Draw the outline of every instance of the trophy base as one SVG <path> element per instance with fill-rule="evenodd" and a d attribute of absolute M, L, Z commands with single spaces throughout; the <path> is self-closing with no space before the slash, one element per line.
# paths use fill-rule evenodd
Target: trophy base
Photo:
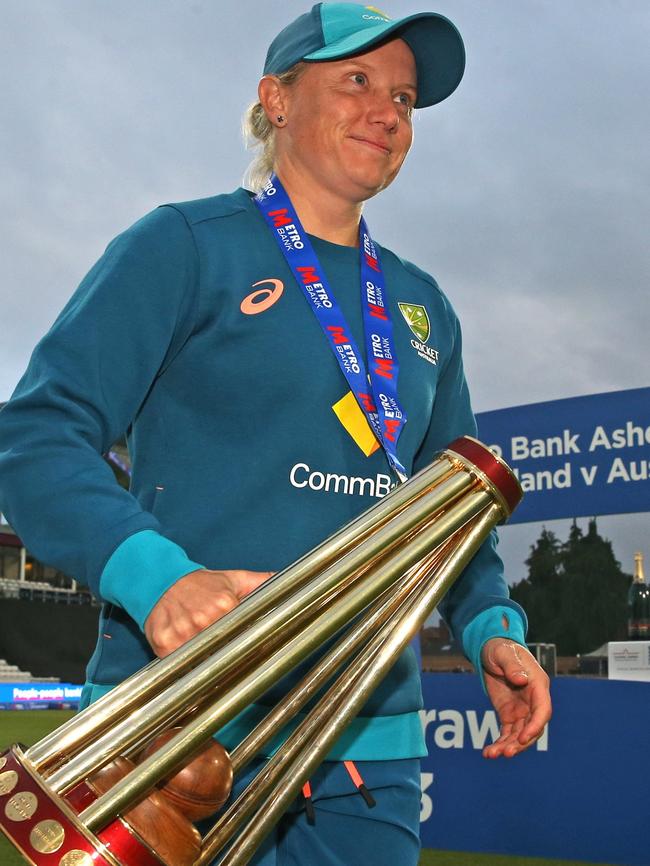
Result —
<path fill-rule="evenodd" d="M 159 812 L 161 796 L 154 793 L 126 815 L 130 819 L 135 814 L 135 825 L 145 823 L 149 830 L 149 840 L 154 844 L 168 834 L 170 817 L 181 819 L 190 826 L 185 834 L 190 841 L 189 848 L 185 845 L 183 854 L 172 854 L 156 850 L 144 840 L 127 820 L 119 817 L 96 835 L 89 832 L 76 815 L 99 795 L 88 783 L 80 783 L 65 799 L 48 790 L 47 783 L 32 770 L 19 747 L 15 746 L 0 756 L 0 828 L 10 842 L 32 866 L 183 866 L 194 861 L 200 839 L 197 831 L 170 805 L 163 803 L 163 814 Z"/>

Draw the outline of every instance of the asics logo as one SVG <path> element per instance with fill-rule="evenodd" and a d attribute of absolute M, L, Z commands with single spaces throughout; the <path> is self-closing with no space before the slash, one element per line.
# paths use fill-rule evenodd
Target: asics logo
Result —
<path fill-rule="evenodd" d="M 246 296 L 242 301 L 240 307 L 241 312 L 247 315 L 255 315 L 266 311 L 278 301 L 282 295 L 284 290 L 284 285 L 281 280 L 273 278 L 268 278 L 254 283 L 252 287 L 257 290 Z"/>

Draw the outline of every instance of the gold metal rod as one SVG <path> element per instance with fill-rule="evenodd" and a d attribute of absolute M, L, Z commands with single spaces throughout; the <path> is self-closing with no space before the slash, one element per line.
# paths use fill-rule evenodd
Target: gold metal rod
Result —
<path fill-rule="evenodd" d="M 31 765 L 39 772 L 51 764 L 55 765 L 70 758 L 101 732 L 110 729 L 115 723 L 115 719 L 141 706 L 246 627 L 266 611 L 271 610 L 316 574 L 422 496 L 454 477 L 458 495 L 472 483 L 471 476 L 458 472 L 456 463 L 443 452 L 432 463 L 404 484 L 398 485 L 373 506 L 296 562 L 271 578 L 265 584 L 245 598 L 235 609 L 164 659 L 156 659 L 124 681 L 108 694 L 31 747 L 25 754 Z M 450 496 L 449 485 L 445 485 Z"/>
<path fill-rule="evenodd" d="M 366 580 L 334 603 L 321 617 L 279 650 L 256 671 L 251 672 L 234 688 L 222 695 L 216 704 L 200 713 L 162 747 L 85 810 L 81 816 L 82 822 L 93 832 L 97 832 L 125 809 L 137 802 L 161 779 L 173 772 L 196 748 L 259 696 L 281 677 L 333 635 L 377 597 L 386 588 L 420 559 L 482 510 L 492 500 L 488 493 L 480 489 L 471 492 L 429 527 L 416 535 L 410 542 L 407 549 L 398 549 L 369 573 Z"/>
<path fill-rule="evenodd" d="M 303 723 L 289 738 L 285 744 L 288 754 L 298 753 L 292 761 L 283 758 L 282 750 L 270 759 L 267 769 L 261 772 L 264 778 L 271 774 L 274 765 L 286 762 L 288 766 L 280 779 L 275 778 L 273 791 L 257 813 L 254 822 L 249 823 L 220 861 L 220 866 L 245 866 L 259 845 L 299 793 L 303 784 L 321 763 L 344 729 L 356 715 L 376 686 L 461 572 L 503 514 L 499 504 L 492 504 L 473 524 L 465 539 L 430 582 L 399 622 L 383 629 L 382 642 L 373 640 L 321 700 Z M 205 862 L 202 854 L 195 866 Z"/>
<path fill-rule="evenodd" d="M 324 613 L 326 608 L 345 592 L 350 590 L 354 583 L 363 579 L 370 568 L 379 563 L 382 557 L 378 555 L 369 563 L 368 568 L 346 579 L 340 586 L 320 599 L 317 605 L 313 604 L 298 617 L 294 617 L 282 630 L 274 633 L 252 652 L 241 658 L 236 668 L 218 678 L 218 689 L 223 690 L 232 687 L 241 680 L 243 676 L 266 660 L 280 647 L 287 643 L 287 641 Z M 125 757 L 134 757 L 157 736 L 167 730 L 170 725 L 169 719 L 161 722 L 145 736 L 132 744 L 121 753 Z M 214 700 L 214 685 L 209 691 L 206 699 L 174 717 L 174 726 L 181 726 L 203 709 L 208 700 Z M 236 757 L 232 752 L 230 756 L 234 774 L 238 772 Z M 390 597 L 392 588 L 389 587 L 378 601 Z"/>
<path fill-rule="evenodd" d="M 269 636 L 289 630 L 287 625 L 294 617 L 303 618 L 314 613 L 313 605 L 319 605 L 323 595 L 329 592 L 384 549 L 390 550 L 398 540 L 426 521 L 428 514 L 437 512 L 444 492 L 453 492 L 467 485 L 470 476 L 459 473 L 424 495 L 370 536 L 363 542 L 272 610 L 187 674 L 157 695 L 156 700 L 135 710 L 126 718 L 114 722 L 113 727 L 94 741 L 62 767 L 48 776 L 48 783 L 55 793 L 63 793 L 114 758 L 157 727 L 165 720 L 172 721 L 186 713 L 187 705 L 196 706 L 218 682 L 218 678 L 242 667 L 242 660 L 257 652 Z M 439 520 L 438 539 L 446 537 L 444 527 L 453 525 L 453 520 L 465 513 L 467 498 L 477 494 L 470 493 L 449 508 Z M 485 491 L 479 489 L 478 496 L 489 497 Z"/>
<path fill-rule="evenodd" d="M 355 622 L 341 639 L 305 676 L 281 701 L 276 704 L 262 720 L 229 754 L 234 775 L 238 775 L 261 748 L 287 724 L 334 674 L 376 631 L 379 625 L 401 605 L 421 578 L 420 573 L 424 563 L 427 571 L 435 568 L 444 557 L 448 546 L 455 544 L 466 528 L 461 528 L 458 532 L 433 551 L 421 562 L 411 568 L 401 581 L 389 587 L 359 621 Z"/>
<path fill-rule="evenodd" d="M 424 578 L 434 570 L 440 568 L 451 553 L 469 531 L 466 525 L 409 570 L 403 581 L 390 587 L 360 624 L 352 627 L 343 640 L 324 657 L 295 689 L 285 697 L 231 754 L 232 770 L 236 775 L 262 745 L 286 723 L 339 667 L 372 636 L 376 645 L 380 628 L 382 636 L 390 629 L 423 589 L 421 585 Z M 221 850 L 254 811 L 258 803 L 274 786 L 291 754 L 286 754 L 286 743 L 281 748 L 283 760 L 264 768 L 255 780 L 225 812 L 202 841 L 202 853 L 192 866 L 206 866 Z"/>
<path fill-rule="evenodd" d="M 283 728 L 286 724 L 333 675 L 336 671 L 374 632 L 377 626 L 385 617 L 384 608 L 394 609 L 405 595 L 413 580 L 412 573 L 421 567 L 420 562 L 406 574 L 397 587 L 394 583 L 387 589 L 330 651 L 278 704 L 271 708 L 268 714 L 230 754 L 230 761 L 235 777 L 263 745 Z M 123 753 L 126 758 L 135 755 L 159 733 L 166 729 L 164 723 L 149 736 L 136 743 Z M 442 556 L 447 545 L 453 544 L 465 528 L 463 527 L 428 556 L 432 568 Z M 174 720 L 179 726 L 202 708 L 198 705 L 182 718 Z M 264 658 L 257 652 L 254 663 L 258 665 Z M 286 634 L 278 637 L 278 643 L 285 642 L 289 638 Z"/>

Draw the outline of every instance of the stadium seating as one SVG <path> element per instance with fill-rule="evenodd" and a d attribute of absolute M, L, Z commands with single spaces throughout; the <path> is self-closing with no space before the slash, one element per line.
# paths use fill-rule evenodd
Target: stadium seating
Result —
<path fill-rule="evenodd" d="M 65 604 L 78 604 L 82 605 L 93 604 L 94 601 L 88 592 L 79 592 L 64 588 L 56 587 L 49 583 L 42 581 L 20 581 L 13 579 L 0 577 L 0 597 L 7 598 L 16 598 L 35 601 L 50 602 Z"/>
<path fill-rule="evenodd" d="M 59 678 L 53 677 L 34 677 L 30 672 L 20 670 L 18 666 L 13 664 L 8 663 L 5 659 L 0 659 L 0 683 L 12 682 L 13 683 L 46 682 L 60 682 Z"/>

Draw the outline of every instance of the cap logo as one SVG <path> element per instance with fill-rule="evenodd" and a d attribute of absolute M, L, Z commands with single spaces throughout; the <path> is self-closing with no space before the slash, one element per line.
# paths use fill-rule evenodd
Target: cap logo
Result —
<path fill-rule="evenodd" d="M 373 6 L 367 6 L 365 7 L 368 11 L 373 12 L 382 19 L 387 21 L 390 20 L 389 16 L 381 10 Z M 374 16 L 363 15 L 363 18 L 365 19 L 378 20 Z"/>

